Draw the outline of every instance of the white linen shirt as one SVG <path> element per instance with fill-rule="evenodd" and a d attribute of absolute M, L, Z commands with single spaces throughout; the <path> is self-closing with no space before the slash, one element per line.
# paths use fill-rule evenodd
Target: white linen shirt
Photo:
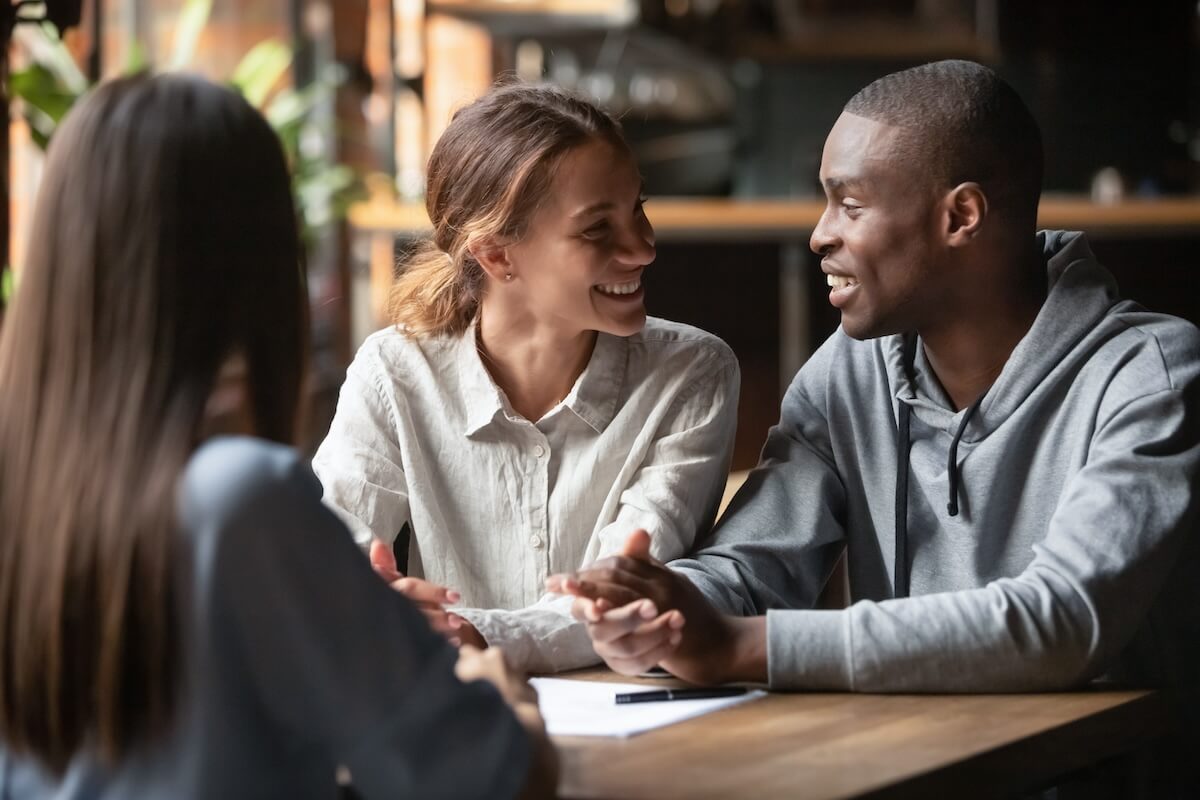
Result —
<path fill-rule="evenodd" d="M 711 526 L 730 463 L 740 377 L 735 355 L 721 339 L 695 328 L 650 317 L 642 331 L 626 338 L 599 333 L 589 363 L 566 398 L 534 424 L 517 414 L 485 368 L 478 353 L 474 324 L 463 335 L 410 338 L 392 327 L 367 338 L 347 372 L 330 431 L 312 462 L 325 490 L 324 501 L 347 523 L 360 546 L 368 548 L 372 537 L 392 543 L 406 523 L 410 526 L 407 573 L 460 591 L 462 609 L 454 609 L 474 625 L 489 644 L 503 646 L 512 661 L 531 671 L 558 671 L 598 661 L 584 627 L 569 616 L 570 599 L 545 594 L 544 579 L 618 551 L 630 531 L 642 526 L 651 534 L 653 556 L 664 561 L 686 554 L 698 532 Z"/>

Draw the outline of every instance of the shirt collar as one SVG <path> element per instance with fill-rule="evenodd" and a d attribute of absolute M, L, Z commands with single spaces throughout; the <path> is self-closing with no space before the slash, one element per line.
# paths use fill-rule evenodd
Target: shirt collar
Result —
<path fill-rule="evenodd" d="M 471 436 L 491 423 L 497 415 L 506 413 L 508 409 L 507 400 L 484 366 L 476 344 L 477 318 L 461 336 L 456 357 L 466 419 L 464 435 Z"/>
<path fill-rule="evenodd" d="M 562 404 L 597 432 L 602 433 L 614 417 L 621 392 L 628 358 L 628 342 L 626 338 L 598 332 L 596 342 L 589 362 Z M 508 401 L 485 367 L 476 345 L 477 321 L 471 324 L 459 340 L 457 357 L 459 378 L 466 414 L 464 434 L 469 437 L 491 424 L 499 416 L 516 416 Z"/>
<path fill-rule="evenodd" d="M 615 416 L 618 399 L 621 393 L 628 360 L 629 339 L 599 332 L 591 358 L 563 404 L 598 433 L 602 433 Z"/>

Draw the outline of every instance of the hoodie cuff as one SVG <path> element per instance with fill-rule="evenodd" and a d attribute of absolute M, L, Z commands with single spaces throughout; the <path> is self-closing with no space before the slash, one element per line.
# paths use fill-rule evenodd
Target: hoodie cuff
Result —
<path fill-rule="evenodd" d="M 849 691 L 853 689 L 852 664 L 849 645 L 848 618 L 844 611 L 830 610 L 824 611 L 769 610 L 767 614 L 767 633 L 768 679 L 772 690 L 800 689 Z"/>

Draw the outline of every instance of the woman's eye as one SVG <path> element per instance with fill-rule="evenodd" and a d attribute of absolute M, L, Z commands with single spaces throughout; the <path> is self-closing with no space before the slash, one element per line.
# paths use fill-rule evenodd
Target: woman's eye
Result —
<path fill-rule="evenodd" d="M 607 223 L 604 223 L 595 225 L 583 231 L 582 235 L 586 238 L 594 240 L 601 239 L 608 235 L 609 227 Z"/>

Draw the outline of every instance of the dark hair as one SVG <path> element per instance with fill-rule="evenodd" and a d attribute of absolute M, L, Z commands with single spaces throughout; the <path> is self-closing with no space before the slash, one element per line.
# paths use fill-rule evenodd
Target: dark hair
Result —
<path fill-rule="evenodd" d="M 179 606 L 186 589 L 177 585 L 176 482 L 198 441 L 207 403 L 220 367 L 233 353 L 244 356 L 255 432 L 278 442 L 293 439 L 305 349 L 306 301 L 287 166 L 278 139 L 260 114 L 236 93 L 197 78 L 137 76 L 104 84 L 77 103 L 52 140 L 36 210 L 29 256 L 0 338 L 0 722 L 0 737 L 13 752 L 27 752 L 58 772 L 85 745 L 114 762 L 137 740 L 161 730 L 172 718 L 181 684 Z"/>
<path fill-rule="evenodd" d="M 426 205 L 433 228 L 432 236 L 411 252 L 389 295 L 389 313 L 392 321 L 410 336 L 464 332 L 478 311 L 483 285 L 483 271 L 468 249 L 484 239 L 518 240 L 550 186 L 555 166 L 569 150 L 593 140 L 607 141 L 619 152 L 630 152 L 617 121 L 603 110 L 556 87 L 519 84 L 501 85 L 456 113 L 431 153 L 427 172 Z"/>
<path fill-rule="evenodd" d="M 845 105 L 844 112 L 903 128 L 899 157 L 907 159 L 931 176 L 941 190 L 969 181 L 979 182 L 992 205 L 998 206 L 1017 223 L 1035 225 L 1043 175 L 1042 138 L 1036 121 L 1015 90 L 991 69 L 969 61 L 945 60 L 886 75 L 861 90 Z"/>

